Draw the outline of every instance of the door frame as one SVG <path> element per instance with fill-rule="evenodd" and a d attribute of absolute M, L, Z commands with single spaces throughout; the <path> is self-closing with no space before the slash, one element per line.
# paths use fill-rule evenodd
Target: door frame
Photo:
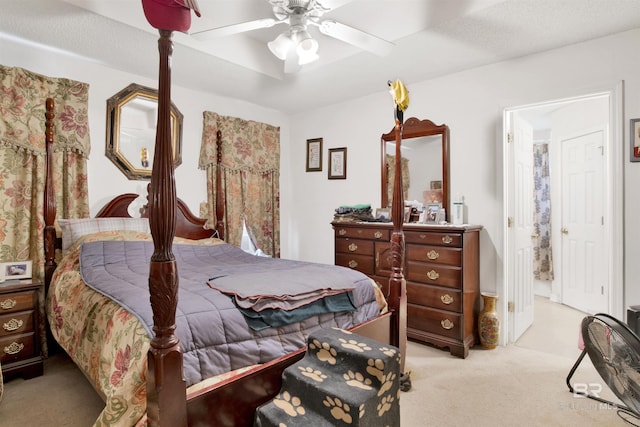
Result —
<path fill-rule="evenodd" d="M 511 297 L 507 280 L 513 260 L 509 250 L 510 229 L 509 222 L 510 185 L 509 180 L 510 166 L 510 152 L 508 138 L 511 125 L 509 118 L 515 111 L 580 100 L 596 96 L 608 95 L 609 99 L 609 149 L 606 168 L 609 198 L 606 205 L 606 213 L 610 219 L 607 231 L 611 243 L 608 258 L 611 267 L 608 277 L 610 286 L 609 303 L 609 314 L 620 319 L 624 319 L 624 293 L 625 289 L 623 272 L 624 260 L 624 213 L 623 208 L 624 146 L 624 133 L 623 94 L 624 82 L 620 81 L 610 88 L 583 95 L 505 108 L 503 111 L 501 148 L 503 169 L 502 174 L 502 193 L 503 197 L 502 236 L 503 261 L 501 270 L 502 282 L 497 291 L 499 298 L 499 312 L 502 318 L 500 336 L 500 345 L 509 345 L 512 319 L 509 307 Z"/>

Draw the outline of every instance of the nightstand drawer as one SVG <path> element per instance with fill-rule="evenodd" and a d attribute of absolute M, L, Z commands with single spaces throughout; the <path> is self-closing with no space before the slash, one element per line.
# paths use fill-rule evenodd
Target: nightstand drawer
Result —
<path fill-rule="evenodd" d="M 9 313 L 26 310 L 34 308 L 36 295 L 35 291 L 25 291 L 21 292 L 13 292 L 0 295 L 0 315 L 7 313 Z"/>
<path fill-rule="evenodd" d="M 17 313 L 8 314 L 0 316 L 0 338 L 11 334 L 18 334 L 26 332 L 30 332 L 34 330 L 34 312 L 31 310 Z"/>
<path fill-rule="evenodd" d="M 34 333 L 30 333 L 17 335 L 11 335 L 0 339 L 0 361 L 2 364 L 24 359 L 34 356 L 35 352 Z"/>

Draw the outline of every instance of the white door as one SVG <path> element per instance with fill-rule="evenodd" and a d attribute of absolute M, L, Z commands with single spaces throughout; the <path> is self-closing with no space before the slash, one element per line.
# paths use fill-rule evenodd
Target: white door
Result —
<path fill-rule="evenodd" d="M 511 249 L 509 253 L 513 260 L 511 275 L 509 279 L 509 294 L 513 296 L 511 300 L 513 308 L 512 317 L 512 327 L 510 331 L 510 341 L 514 342 L 532 325 L 534 318 L 533 258 L 532 234 L 534 230 L 533 221 L 533 131 L 530 125 L 516 113 L 513 116 L 512 138 L 513 164 L 512 178 L 513 188 L 513 205 L 510 209 L 511 235 Z"/>
<path fill-rule="evenodd" d="M 604 164 L 607 133 L 606 129 L 600 129 L 561 139 L 562 155 L 562 220 L 561 227 L 562 254 L 561 271 L 562 303 L 588 313 L 608 312 L 608 287 L 609 267 L 607 245 L 605 232 Z"/>

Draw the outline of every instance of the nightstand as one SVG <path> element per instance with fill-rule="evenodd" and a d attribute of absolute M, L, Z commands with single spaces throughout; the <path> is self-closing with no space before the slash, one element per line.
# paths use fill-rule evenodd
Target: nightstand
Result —
<path fill-rule="evenodd" d="M 26 379 L 43 375 L 43 359 L 40 348 L 41 341 L 40 332 L 39 294 L 43 287 L 41 283 L 30 279 L 24 280 L 10 280 L 0 283 L 0 360 L 3 376 L 7 379 L 20 374 Z"/>

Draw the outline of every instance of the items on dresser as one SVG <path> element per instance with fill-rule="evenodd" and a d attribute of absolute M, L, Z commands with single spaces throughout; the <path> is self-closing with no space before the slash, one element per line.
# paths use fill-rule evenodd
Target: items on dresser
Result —
<path fill-rule="evenodd" d="M 3 375 L 5 379 L 20 374 L 26 379 L 41 375 L 43 371 L 43 360 L 40 348 L 40 336 L 39 293 L 42 289 L 42 283 L 29 279 L 21 280 L 8 280 L 0 284 L 0 362 Z"/>
<path fill-rule="evenodd" d="M 404 224 L 405 250 L 404 276 L 407 284 L 408 316 L 407 334 L 409 338 L 449 349 L 452 355 L 466 358 L 470 347 L 477 343 L 477 317 L 480 305 L 479 286 L 479 233 L 482 227 L 471 225 L 460 226 L 442 225 Z M 335 263 L 361 271 L 376 281 L 387 295 L 389 278 L 391 273 L 390 244 L 392 228 L 391 224 L 373 223 L 333 223 L 335 238 Z"/>

